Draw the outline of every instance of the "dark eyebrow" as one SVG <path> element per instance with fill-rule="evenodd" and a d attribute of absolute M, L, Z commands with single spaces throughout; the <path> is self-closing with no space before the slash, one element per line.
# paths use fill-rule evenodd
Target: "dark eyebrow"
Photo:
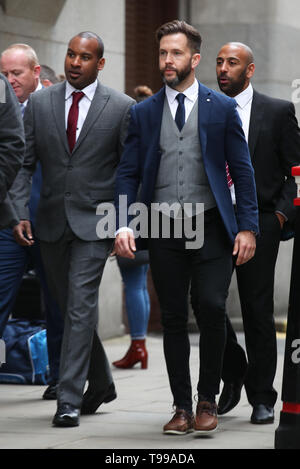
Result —
<path fill-rule="evenodd" d="M 235 60 L 239 62 L 240 60 L 239 58 L 234 56 L 232 57 L 228 57 L 224 58 L 220 56 L 215 59 L 217 60 L 221 60 L 226 61 Z"/>
<path fill-rule="evenodd" d="M 89 53 L 91 52 L 83 51 L 85 52 L 80 52 L 79 55 L 81 56 L 85 55 L 91 57 L 92 57 L 93 54 Z M 76 54 L 76 52 L 75 52 L 70 48 L 68 48 L 67 53 L 71 53 Z"/>

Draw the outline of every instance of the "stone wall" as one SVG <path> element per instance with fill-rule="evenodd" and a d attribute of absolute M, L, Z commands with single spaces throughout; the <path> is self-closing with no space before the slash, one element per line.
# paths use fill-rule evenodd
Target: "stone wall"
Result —
<path fill-rule="evenodd" d="M 104 42 L 106 63 L 104 70 L 99 75 L 99 79 L 105 84 L 124 92 L 125 80 L 125 0 L 114 0 L 108 4 L 106 0 L 87 0 L 83 2 L 79 0 L 51 0 L 51 2 L 44 0 L 1 0 L 0 5 L 0 52 L 13 43 L 26 43 L 30 45 L 36 50 L 41 64 L 45 64 L 53 68 L 57 74 L 64 73 L 64 60 L 69 39 L 81 31 L 92 31 L 100 35 Z M 122 323 L 122 285 L 116 262 L 107 262 L 100 291 L 100 302 L 99 307 L 100 313 L 99 332 L 103 339 L 122 334 L 124 330 Z"/>

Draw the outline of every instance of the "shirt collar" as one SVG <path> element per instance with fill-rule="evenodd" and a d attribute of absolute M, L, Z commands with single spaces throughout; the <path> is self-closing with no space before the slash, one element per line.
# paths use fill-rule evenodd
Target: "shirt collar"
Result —
<path fill-rule="evenodd" d="M 33 91 L 35 92 L 41 90 L 43 87 L 41 81 L 39 80 L 38 84 L 35 90 Z M 29 99 L 28 97 L 27 100 L 26 100 L 22 103 L 24 107 L 26 107 L 28 103 L 28 99 Z"/>
<path fill-rule="evenodd" d="M 97 78 L 94 82 L 83 89 L 81 90 L 90 101 L 92 101 L 98 84 L 98 80 Z M 65 100 L 69 99 L 73 92 L 77 92 L 80 90 L 78 90 L 71 85 L 68 81 L 66 81 L 66 85 Z"/>
<path fill-rule="evenodd" d="M 236 96 L 234 98 L 240 108 L 244 108 L 249 102 L 253 97 L 253 88 L 251 84 L 251 82 L 248 87 Z"/>
<path fill-rule="evenodd" d="M 197 80 L 195 79 L 192 85 L 183 92 L 183 93 L 188 99 L 194 103 L 197 100 L 198 96 L 198 89 L 199 89 Z M 176 98 L 176 97 L 179 93 L 179 91 L 174 89 L 167 85 L 166 85 L 165 89 L 168 100 L 172 105 Z"/>

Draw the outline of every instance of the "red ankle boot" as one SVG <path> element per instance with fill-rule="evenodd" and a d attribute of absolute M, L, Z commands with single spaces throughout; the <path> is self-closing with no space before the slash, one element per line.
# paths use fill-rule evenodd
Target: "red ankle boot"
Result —
<path fill-rule="evenodd" d="M 140 340 L 132 340 L 130 347 L 124 357 L 120 360 L 113 362 L 113 365 L 118 368 L 128 369 L 133 367 L 137 363 L 141 362 L 141 369 L 146 369 L 148 365 L 148 353 L 145 346 L 145 338 Z"/>

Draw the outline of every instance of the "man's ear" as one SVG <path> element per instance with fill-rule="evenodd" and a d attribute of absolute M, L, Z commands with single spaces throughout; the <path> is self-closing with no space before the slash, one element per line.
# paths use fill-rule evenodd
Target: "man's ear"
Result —
<path fill-rule="evenodd" d="M 247 68 L 247 78 L 251 78 L 254 74 L 255 70 L 255 65 L 254 63 L 250 63 Z"/>
<path fill-rule="evenodd" d="M 97 68 L 99 72 L 100 71 L 103 70 L 103 69 L 105 65 L 105 58 L 103 57 L 100 59 L 99 59 Z"/>
<path fill-rule="evenodd" d="M 193 69 L 197 67 L 198 66 L 201 59 L 201 54 L 197 53 L 195 53 L 194 55 L 193 53 L 192 60 L 192 67 Z"/>
<path fill-rule="evenodd" d="M 40 77 L 41 67 L 40 65 L 35 65 L 34 68 L 34 72 L 35 78 L 39 78 Z"/>

